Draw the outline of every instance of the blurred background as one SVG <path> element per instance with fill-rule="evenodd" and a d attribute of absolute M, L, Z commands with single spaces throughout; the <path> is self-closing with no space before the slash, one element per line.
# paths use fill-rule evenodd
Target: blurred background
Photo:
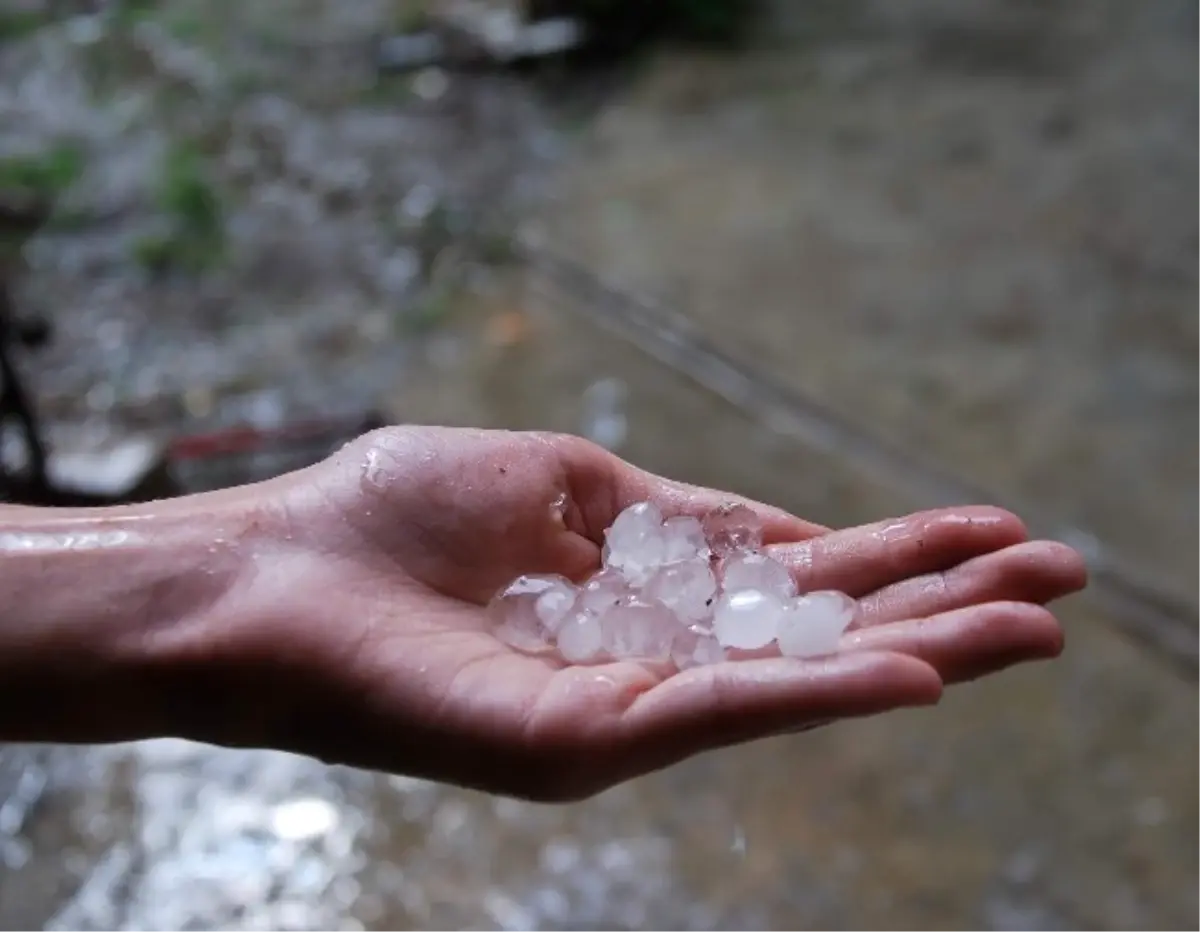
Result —
<path fill-rule="evenodd" d="M 1094 586 L 1061 605 L 1069 646 L 1061 660 L 955 689 L 939 706 L 709 755 L 574 806 L 541 807 L 269 753 L 223 751 L 171 740 L 108 748 L 0 747 L 0 927 L 57 929 L 664 928 L 1195 928 L 1197 924 L 1197 5 L 1181 0 L 912 0 L 444 2 L 3 0 L 0 4 L 0 328 L 5 396 L 0 475 L 9 500 L 57 502 L 144 498 L 239 483 L 311 462 L 373 422 L 551 428 L 584 434 L 652 470 L 770 500 L 821 522 L 844 526 L 951 501 L 997 501 L 1088 554 Z"/>

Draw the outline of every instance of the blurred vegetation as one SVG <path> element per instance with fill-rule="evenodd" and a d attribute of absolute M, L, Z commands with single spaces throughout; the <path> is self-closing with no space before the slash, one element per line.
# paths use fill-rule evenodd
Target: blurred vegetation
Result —
<path fill-rule="evenodd" d="M 401 332 L 411 336 L 417 336 L 429 334 L 443 325 L 453 312 L 461 296 L 458 283 L 448 279 L 433 283 L 414 301 L 403 308 L 398 317 L 396 323 Z"/>
<path fill-rule="evenodd" d="M 0 158 L 0 191 L 53 203 L 81 176 L 84 166 L 84 155 L 82 149 L 73 143 L 61 142 L 40 153 L 27 155 L 18 155 Z"/>
<path fill-rule="evenodd" d="M 192 145 L 180 143 L 169 148 L 165 154 L 154 194 L 155 204 L 163 216 L 165 229 L 163 233 L 142 237 L 135 245 L 135 258 L 145 269 L 156 274 L 175 273 L 199 274 L 220 264 L 226 256 L 226 229 L 223 203 L 202 153 Z"/>
<path fill-rule="evenodd" d="M 120 27 L 129 27 L 151 16 L 157 9 L 159 5 L 158 0 L 117 0 L 105 9 L 114 24 Z"/>
<path fill-rule="evenodd" d="M 61 204 L 62 196 L 82 175 L 85 165 L 84 151 L 72 142 L 60 142 L 38 153 L 15 155 L 0 158 L 0 200 L 4 221 L 0 226 L 0 263 L 6 263 L 20 254 L 28 240 L 44 227 L 61 228 L 69 226 L 77 217 L 64 210 Z"/>
<path fill-rule="evenodd" d="M 40 9 L 23 9 L 19 7 L 9 8 L 0 7 L 0 42 L 22 38 L 37 30 L 51 21 L 52 17 L 47 11 Z"/>
<path fill-rule="evenodd" d="M 391 28 L 398 33 L 407 33 L 416 32 L 427 28 L 430 24 L 430 17 L 427 2 L 414 2 L 414 0 L 400 0 L 394 6 L 391 16 Z"/>

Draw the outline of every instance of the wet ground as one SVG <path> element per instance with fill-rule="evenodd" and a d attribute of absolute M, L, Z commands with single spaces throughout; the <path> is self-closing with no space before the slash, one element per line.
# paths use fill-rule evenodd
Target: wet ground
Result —
<path fill-rule="evenodd" d="M 446 100 L 397 104 L 305 102 L 291 121 L 346 158 L 373 151 L 371 191 L 349 197 L 350 209 L 304 208 L 299 170 L 281 171 L 281 204 L 331 217 L 326 231 L 295 224 L 272 267 L 242 257 L 200 289 L 146 281 L 124 258 L 41 267 L 43 291 L 80 309 L 38 377 L 41 398 L 64 424 L 117 410 L 126 423 L 199 423 L 349 404 L 381 403 L 395 420 L 559 429 L 591 434 L 649 469 L 762 497 L 827 523 L 852 524 L 925 506 L 936 481 L 910 481 L 804 415 L 741 390 L 615 323 L 599 298 L 512 264 L 453 262 L 388 297 L 353 268 L 381 271 L 401 248 L 420 249 L 431 228 L 401 226 L 374 260 L 345 246 L 375 235 L 355 205 L 402 202 L 415 187 L 435 182 L 470 213 L 519 215 L 525 229 L 623 290 L 652 294 L 684 317 L 671 326 L 710 342 L 819 410 L 999 498 L 1020 501 L 1029 521 L 1074 529 L 1186 603 L 1196 600 L 1195 7 L 1167 2 L 1058 3 L 817 4 L 781 17 L 770 48 L 733 60 L 672 53 L 645 68 L 586 125 L 563 129 L 562 116 L 506 78 L 456 92 L 494 122 L 468 129 Z M 575 806 L 538 807 L 276 755 L 158 742 L 109 749 L 9 748 L 0 759 L 0 925 L 63 928 L 795 928 L 1190 928 L 1198 917 L 1196 681 L 1128 637 L 1112 603 L 1085 595 L 1062 604 L 1069 649 L 1059 661 L 955 689 L 939 707 L 708 755 Z M 264 252 L 260 201 L 246 197 L 239 250 Z M 480 182 L 470 133 L 507 142 L 479 163 L 511 168 Z M 44 255 L 74 255 L 99 246 L 78 230 Z M 393 155 L 411 117 L 427 157 Z M 370 124 L 378 149 L 345 128 Z M 85 354 L 113 323 L 107 352 Z M 113 133 L 113 165 L 132 146 Z"/>

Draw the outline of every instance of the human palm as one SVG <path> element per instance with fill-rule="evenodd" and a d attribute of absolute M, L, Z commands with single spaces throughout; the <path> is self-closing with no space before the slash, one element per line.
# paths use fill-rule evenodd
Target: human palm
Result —
<path fill-rule="evenodd" d="M 332 760 L 539 799 L 577 798 L 708 749 L 900 707 L 935 703 L 943 686 L 1024 661 L 1054 656 L 1061 648 L 1061 631 L 1043 604 L 1083 586 L 1085 574 L 1078 554 L 1059 543 L 1029 540 L 1018 518 L 993 508 L 976 506 L 925 512 L 858 528 L 828 530 L 768 506 L 651 475 L 581 439 L 557 435 L 413 427 L 368 434 L 311 471 L 297 474 L 281 497 L 295 560 L 284 605 L 270 616 L 289 627 L 274 661 L 303 672 L 289 689 L 289 725 L 274 743 Z M 578 580 L 598 565 L 604 530 L 624 507 L 638 500 L 652 500 L 667 514 L 702 515 L 721 503 L 746 502 L 763 518 L 767 550 L 792 570 L 802 590 L 837 588 L 860 600 L 858 619 L 836 655 L 814 660 L 766 657 L 688 669 L 627 660 L 582 667 L 516 652 L 497 638 L 485 604 L 495 591 L 520 573 L 558 573 Z"/>

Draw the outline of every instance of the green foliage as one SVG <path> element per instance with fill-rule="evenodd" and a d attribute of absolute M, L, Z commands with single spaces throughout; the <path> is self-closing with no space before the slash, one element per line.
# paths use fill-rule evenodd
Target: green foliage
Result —
<path fill-rule="evenodd" d="M 401 332 L 414 336 L 420 336 L 433 332 L 445 323 L 452 314 L 460 296 L 457 284 L 449 279 L 431 283 L 425 291 L 410 305 L 403 309 L 396 322 Z"/>
<path fill-rule="evenodd" d="M 60 143 L 43 152 L 33 155 L 12 156 L 0 159 L 0 190 L 16 191 L 26 195 L 53 202 L 81 176 L 84 165 L 84 155 L 79 147 L 70 143 Z"/>
<path fill-rule="evenodd" d="M 108 11 L 112 23 L 119 28 L 129 28 L 148 18 L 156 12 L 159 5 L 158 0 L 120 0 L 112 4 Z"/>
<path fill-rule="evenodd" d="M 168 150 L 164 159 L 162 175 L 156 196 L 160 209 L 174 219 L 178 225 L 190 234 L 204 238 L 213 238 L 223 235 L 224 225 L 221 199 L 208 175 L 203 157 L 196 149 L 186 145 L 175 145 Z"/>
<path fill-rule="evenodd" d="M 50 17 L 45 11 L 34 9 L 18 9 L 0 9 L 0 42 L 11 40 L 15 41 L 32 34 L 50 21 Z"/>
<path fill-rule="evenodd" d="M 156 205 L 164 217 L 166 232 L 142 238 L 134 246 L 134 258 L 139 264 L 153 273 L 179 272 L 197 275 L 218 265 L 225 258 L 226 246 L 224 211 L 222 200 L 208 173 L 203 157 L 196 149 L 188 145 L 179 144 L 170 148 L 165 155 L 154 195 Z"/>

